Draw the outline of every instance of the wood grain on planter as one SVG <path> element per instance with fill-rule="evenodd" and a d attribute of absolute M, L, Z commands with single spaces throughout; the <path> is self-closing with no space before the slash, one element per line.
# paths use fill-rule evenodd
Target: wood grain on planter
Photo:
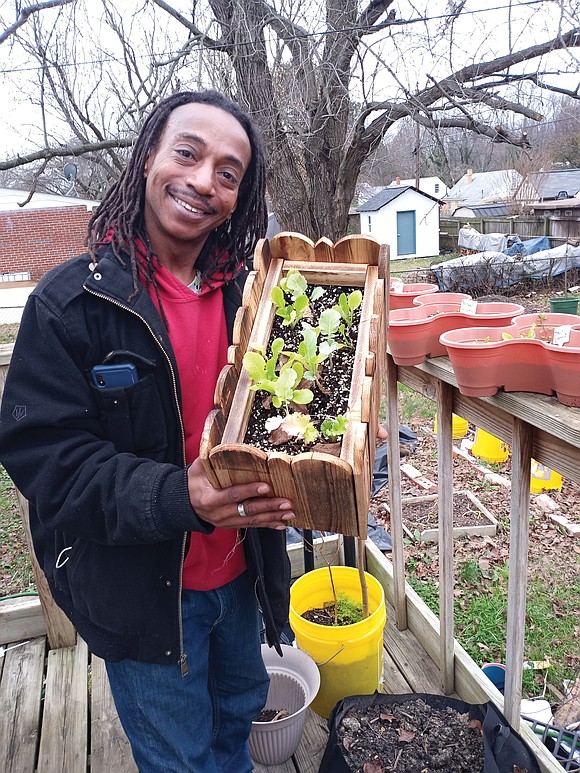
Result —
<path fill-rule="evenodd" d="M 366 537 L 374 455 L 386 351 L 386 293 L 388 270 L 388 248 L 371 238 L 358 235 L 346 237 L 333 244 L 326 237 L 315 243 L 300 234 L 282 233 L 270 240 L 261 240 L 256 247 L 253 270 L 248 277 L 241 306 L 235 321 L 233 343 L 228 352 L 228 365 L 224 368 L 216 386 L 215 409 L 207 418 L 200 453 L 212 485 L 224 487 L 254 480 L 267 480 L 277 495 L 292 498 L 296 515 L 292 526 Z M 250 390 L 251 381 L 242 361 L 245 351 L 268 345 L 276 309 L 270 298 L 271 290 L 290 269 L 298 269 L 310 285 L 357 287 L 363 292 L 360 323 L 349 399 L 348 426 L 342 440 L 340 457 L 318 451 L 306 452 L 292 456 L 282 451 L 270 452 L 243 443 L 255 393 Z"/>

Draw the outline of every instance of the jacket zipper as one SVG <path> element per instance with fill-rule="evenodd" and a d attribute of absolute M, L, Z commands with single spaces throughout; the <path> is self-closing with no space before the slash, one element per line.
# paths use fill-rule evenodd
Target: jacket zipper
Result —
<path fill-rule="evenodd" d="M 85 284 L 84 288 L 88 293 L 105 300 L 132 314 L 142 321 L 149 331 L 166 360 L 171 374 L 174 400 L 177 411 L 181 435 L 183 462 L 184 470 L 187 466 L 185 451 L 185 434 L 182 416 L 177 394 L 177 390 L 175 374 L 171 361 L 164 348 L 157 338 L 151 327 L 145 318 L 127 306 L 103 294 L 90 290 Z M 183 569 L 187 536 L 185 531 L 182 539 L 179 578 L 178 607 L 179 645 L 180 650 L 179 661 L 182 676 L 185 677 L 189 672 L 187 661 L 187 654 L 184 650 L 183 641 L 183 628 L 182 611 Z"/>

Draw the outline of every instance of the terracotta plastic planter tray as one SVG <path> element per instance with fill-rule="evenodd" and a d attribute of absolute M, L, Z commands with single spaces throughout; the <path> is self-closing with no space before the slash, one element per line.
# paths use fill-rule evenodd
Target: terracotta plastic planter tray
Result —
<path fill-rule="evenodd" d="M 435 284 L 427 283 L 403 283 L 391 278 L 389 287 L 390 289 L 390 310 L 408 308 L 413 306 L 415 299 L 433 293 L 437 293 L 439 287 Z"/>
<path fill-rule="evenodd" d="M 522 315 L 514 319 L 510 325 L 496 328 L 486 327 L 452 330 L 441 335 L 441 341 L 445 346 L 455 374 L 460 392 L 472 396 L 490 396 L 496 394 L 501 386 L 506 391 L 524 391 L 550 395 L 554 393 L 562 404 L 580 408 L 580 316 L 560 313 Z M 569 329 L 569 340 L 561 345 L 553 343 L 554 329 Z M 535 337 L 529 337 L 533 326 Z M 507 341 L 504 334 L 511 336 Z"/>
<path fill-rule="evenodd" d="M 497 520 L 472 492 L 468 491 L 454 492 L 454 498 L 459 495 L 464 495 L 470 500 L 477 515 L 474 520 L 478 523 L 457 525 L 453 529 L 453 537 L 470 536 L 492 536 L 496 534 Z M 402 524 L 404 532 L 412 539 L 416 539 L 416 533 L 405 519 L 406 505 L 411 505 L 415 503 L 433 502 L 434 511 L 437 512 L 437 494 L 417 497 L 406 497 L 402 499 Z M 417 529 L 420 533 L 419 540 L 437 542 L 439 538 L 438 521 L 431 527 Z"/>
<path fill-rule="evenodd" d="M 346 237 L 335 244 L 324 238 L 315 243 L 300 234 L 282 233 L 270 240 L 261 240 L 256 247 L 253 270 L 248 277 L 234 327 L 234 341 L 229 351 L 228 364 L 222 371 L 216 389 L 215 408 L 206 421 L 200 452 L 208 477 L 216 488 L 256 480 L 269 481 L 276 495 L 292 498 L 296 516 L 291 526 L 366 537 L 374 455 L 386 351 L 386 281 L 388 249 L 373 239 L 359 235 Z M 360 323 L 347 413 L 348 425 L 342 440 L 340 457 L 321 452 L 306 452 L 293 456 L 282 451 L 267 452 L 244 442 L 255 392 L 250 390 L 251 381 L 241 362 L 246 351 L 269 344 L 275 309 L 269 293 L 291 268 L 299 269 L 310 285 L 357 287 L 363 291 Z"/>
<path fill-rule="evenodd" d="M 392 310 L 389 315 L 389 326 L 388 345 L 395 364 L 407 366 L 421 364 L 427 356 L 432 357 L 445 356 L 447 352 L 445 345 L 439 338 L 442 334 L 454 329 L 486 325 L 491 327 L 506 326 L 516 316 L 523 314 L 524 307 L 518 304 L 503 302 L 489 302 L 477 303 L 474 311 L 461 311 L 461 301 L 470 297 L 451 293 L 433 294 L 416 297 L 412 308 Z"/>

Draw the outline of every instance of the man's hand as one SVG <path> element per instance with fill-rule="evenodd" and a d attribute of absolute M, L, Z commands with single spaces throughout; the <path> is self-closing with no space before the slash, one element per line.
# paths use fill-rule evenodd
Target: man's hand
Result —
<path fill-rule="evenodd" d="M 269 485 L 258 481 L 252 483 L 235 485 L 223 490 L 214 489 L 206 475 L 202 462 L 198 457 L 188 469 L 188 488 L 191 505 L 201 519 L 217 527 L 224 528 L 240 528 L 255 527 L 270 528 L 284 530 L 293 517 L 292 504 L 288 499 L 273 497 Z"/>

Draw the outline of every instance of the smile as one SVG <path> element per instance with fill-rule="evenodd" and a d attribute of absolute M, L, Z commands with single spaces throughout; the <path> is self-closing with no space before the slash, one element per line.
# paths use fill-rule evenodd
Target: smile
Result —
<path fill-rule="evenodd" d="M 172 197 L 176 203 L 177 203 L 188 211 L 198 214 L 206 214 L 204 210 L 194 207 L 186 202 L 172 195 Z"/>

